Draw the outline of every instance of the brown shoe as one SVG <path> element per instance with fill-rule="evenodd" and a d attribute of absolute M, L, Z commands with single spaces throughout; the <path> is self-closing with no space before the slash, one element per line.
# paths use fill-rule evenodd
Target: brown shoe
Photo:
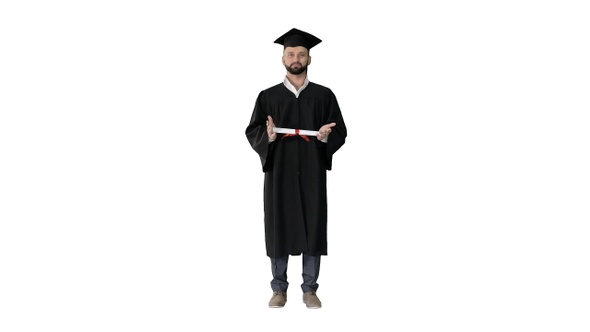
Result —
<path fill-rule="evenodd" d="M 279 291 L 275 291 L 272 296 L 269 302 L 269 307 L 272 308 L 280 308 L 284 307 L 287 300 L 287 293 L 285 292 Z"/>
<path fill-rule="evenodd" d="M 317 296 L 315 292 L 305 292 L 303 295 L 303 302 L 306 304 L 307 308 L 313 309 L 320 308 L 322 307 L 321 302 Z"/>

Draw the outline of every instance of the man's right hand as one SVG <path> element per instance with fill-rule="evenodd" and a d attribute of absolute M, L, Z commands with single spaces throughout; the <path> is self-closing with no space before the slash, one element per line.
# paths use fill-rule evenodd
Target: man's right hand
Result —
<path fill-rule="evenodd" d="M 266 122 L 267 132 L 269 139 L 269 141 L 273 141 L 276 139 L 277 135 L 277 134 L 273 132 L 273 128 L 275 127 L 272 117 L 270 115 L 266 118 L 268 119 Z"/>

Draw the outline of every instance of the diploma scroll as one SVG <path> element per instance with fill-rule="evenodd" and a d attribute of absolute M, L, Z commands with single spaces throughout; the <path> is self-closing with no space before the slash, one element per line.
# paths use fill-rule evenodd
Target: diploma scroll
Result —
<path fill-rule="evenodd" d="M 317 136 L 318 132 L 318 131 L 303 130 L 297 129 L 286 128 L 274 127 L 272 131 L 276 133 L 287 134 L 297 135 L 312 136 Z"/>

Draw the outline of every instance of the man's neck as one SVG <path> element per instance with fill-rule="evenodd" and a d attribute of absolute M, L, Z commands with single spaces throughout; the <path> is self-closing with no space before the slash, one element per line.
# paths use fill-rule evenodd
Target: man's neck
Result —
<path fill-rule="evenodd" d="M 305 81 L 306 77 L 306 73 L 303 73 L 298 75 L 294 75 L 290 73 L 287 72 L 286 76 L 290 83 L 298 90 L 302 87 Z"/>

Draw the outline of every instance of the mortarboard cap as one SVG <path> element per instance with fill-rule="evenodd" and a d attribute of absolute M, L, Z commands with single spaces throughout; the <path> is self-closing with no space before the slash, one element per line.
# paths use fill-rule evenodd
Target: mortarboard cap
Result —
<path fill-rule="evenodd" d="M 289 47 L 302 46 L 309 50 L 321 42 L 321 40 L 309 33 L 294 28 L 289 31 L 277 39 L 274 43 L 280 44 L 285 47 Z"/>

